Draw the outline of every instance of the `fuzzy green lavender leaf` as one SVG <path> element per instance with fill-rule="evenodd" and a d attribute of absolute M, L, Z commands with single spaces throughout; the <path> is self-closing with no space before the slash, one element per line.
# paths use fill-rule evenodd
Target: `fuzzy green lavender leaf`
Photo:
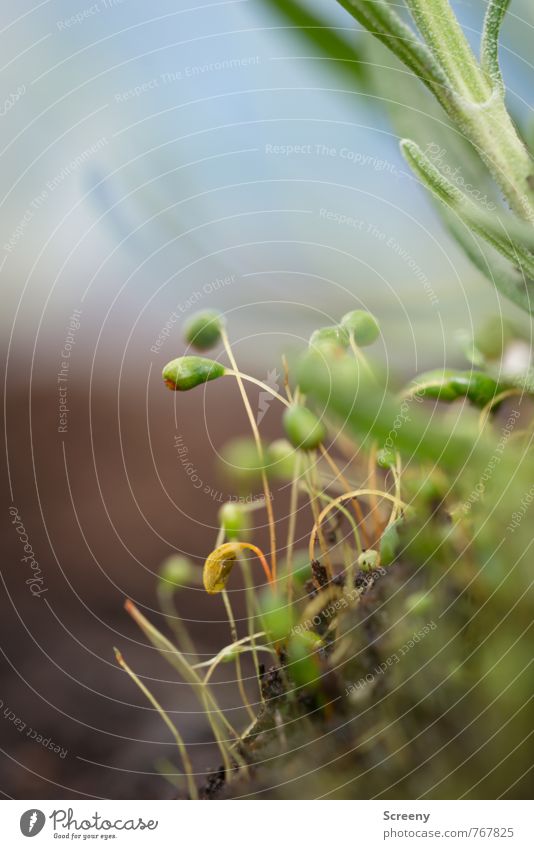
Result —
<path fill-rule="evenodd" d="M 510 0 L 489 0 L 488 6 L 485 17 L 481 48 L 481 63 L 483 69 L 497 86 L 502 87 L 502 79 L 498 55 L 498 43 L 501 26 L 507 11 L 510 4 Z"/>
<path fill-rule="evenodd" d="M 449 91 L 449 81 L 430 51 L 385 0 L 338 0 L 339 4 L 349 12 L 356 20 L 385 45 L 415 74 L 423 81 L 443 105 L 448 101 Z"/>
<path fill-rule="evenodd" d="M 507 216 L 490 216 L 473 202 L 456 186 L 442 174 L 414 142 L 405 139 L 401 141 L 401 149 L 406 159 L 423 184 L 440 200 L 454 211 L 463 222 L 475 233 L 484 239 L 529 278 L 534 277 L 534 258 L 528 247 L 534 246 L 534 233 L 525 223 Z"/>
<path fill-rule="evenodd" d="M 448 0 L 406 0 L 406 4 L 417 26 L 436 61 L 443 70 L 455 90 L 461 97 L 478 102 L 486 101 L 490 93 L 490 89 Z"/>
<path fill-rule="evenodd" d="M 497 290 L 523 310 L 534 315 L 534 279 L 530 279 L 510 263 L 506 262 L 488 246 L 486 242 L 482 241 L 447 208 L 442 207 L 442 213 L 447 227 L 454 238 L 474 265 L 487 279 L 491 281 Z"/>

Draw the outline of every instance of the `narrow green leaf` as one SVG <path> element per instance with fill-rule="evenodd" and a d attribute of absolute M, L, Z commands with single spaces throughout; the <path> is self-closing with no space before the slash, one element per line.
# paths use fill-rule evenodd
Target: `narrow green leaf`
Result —
<path fill-rule="evenodd" d="M 406 0 L 406 4 L 418 28 L 436 60 L 443 69 L 456 91 L 464 98 L 478 102 L 484 102 L 491 92 L 454 12 L 448 0 Z"/>
<path fill-rule="evenodd" d="M 481 47 L 481 62 L 483 70 L 487 73 L 495 84 L 502 88 L 502 79 L 498 56 L 499 35 L 502 23 L 509 6 L 511 0 L 489 0 L 484 22 Z"/>
<path fill-rule="evenodd" d="M 346 358 L 328 362 L 322 357 L 308 354 L 303 360 L 298 373 L 299 385 L 308 398 L 316 402 L 321 416 L 333 416 L 361 440 L 362 446 L 374 440 L 384 445 L 402 414 L 402 426 L 395 431 L 395 447 L 408 461 L 412 456 L 435 463 L 452 473 L 456 473 L 479 457 L 485 456 L 487 448 L 483 438 L 474 443 L 471 435 L 459 429 L 453 432 L 446 422 L 429 416 L 417 408 L 417 402 L 395 398 L 384 389 L 363 379 L 356 361 Z"/>
<path fill-rule="evenodd" d="M 450 207 L 467 226 L 486 241 L 529 277 L 534 277 L 534 258 L 528 248 L 534 244 L 534 235 L 528 225 L 510 216 L 490 216 L 472 201 L 440 172 L 412 140 L 401 140 L 401 149 L 408 162 L 425 186 L 446 205 Z M 520 241 L 513 237 L 519 237 Z"/>
<path fill-rule="evenodd" d="M 462 222 L 458 218 L 450 209 L 442 206 L 442 213 L 447 228 L 469 259 L 475 266 L 495 287 L 500 293 L 526 312 L 534 315 L 534 280 L 527 277 L 508 262 L 504 261 L 501 256 L 490 249 L 487 243 L 476 237 L 470 228 Z M 491 250 L 491 256 L 487 254 Z"/>
<path fill-rule="evenodd" d="M 425 83 L 444 107 L 450 108 L 450 99 L 449 80 L 429 49 L 424 45 L 385 0 L 338 0 L 339 4 L 349 12 L 357 21 L 386 46 L 411 70 Z"/>
<path fill-rule="evenodd" d="M 303 7 L 301 3 L 296 0 L 261 0 L 263 4 L 273 10 L 299 31 L 297 32 L 327 57 L 338 63 L 341 70 L 349 76 L 356 79 L 361 83 L 366 83 L 368 75 L 362 52 L 357 42 L 353 40 L 349 41 L 337 32 L 335 28 L 317 14 Z"/>

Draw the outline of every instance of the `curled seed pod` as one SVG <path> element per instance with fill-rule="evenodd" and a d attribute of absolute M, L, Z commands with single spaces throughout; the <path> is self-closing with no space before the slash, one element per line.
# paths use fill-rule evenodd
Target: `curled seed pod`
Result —
<path fill-rule="evenodd" d="M 223 529 L 228 540 L 236 540 L 244 537 L 250 528 L 250 519 L 248 511 L 241 505 L 235 502 L 227 502 L 219 509 L 219 520 L 220 524 Z"/>
<path fill-rule="evenodd" d="M 215 594 L 225 589 L 232 568 L 242 547 L 239 543 L 234 542 L 230 542 L 221 545 L 211 552 L 205 562 L 203 573 L 203 581 L 206 591 L 210 594 Z"/>
<path fill-rule="evenodd" d="M 186 391 L 224 375 L 226 370 L 221 364 L 212 360 L 196 356 L 183 356 L 170 361 L 164 368 L 162 374 L 164 381 L 169 389 L 176 391 Z"/>
<path fill-rule="evenodd" d="M 258 547 L 249 543 L 236 541 L 224 543 L 211 552 L 204 564 L 203 577 L 204 587 L 209 594 L 216 594 L 225 589 L 232 568 L 239 554 L 245 549 L 249 549 L 255 553 L 259 559 L 269 582 L 273 584 L 273 576 L 262 552 Z"/>
<path fill-rule="evenodd" d="M 194 575 L 193 567 L 189 559 L 181 555 L 172 555 L 165 559 L 161 565 L 159 572 L 159 580 L 161 588 L 167 592 L 171 593 L 179 588 L 189 584 L 192 580 Z"/>
<path fill-rule="evenodd" d="M 471 401 L 476 407 L 483 407 L 487 404 L 498 394 L 502 387 L 490 376 L 480 371 L 462 371 L 437 369 L 421 374 L 410 388 L 410 394 L 425 398 L 431 398 L 443 401 L 451 402 L 464 397 Z"/>
<path fill-rule="evenodd" d="M 184 335 L 187 342 L 197 349 L 202 351 L 207 350 L 215 346 L 220 341 L 223 324 L 223 318 L 219 313 L 213 310 L 207 310 L 195 314 L 187 321 L 184 327 Z"/>
<path fill-rule="evenodd" d="M 286 409 L 283 418 L 284 429 L 291 444 L 295 447 L 304 450 L 312 450 L 318 447 L 324 439 L 326 435 L 326 430 L 324 425 L 309 408 L 300 405 L 294 405 Z"/>
<path fill-rule="evenodd" d="M 338 326 L 329 326 L 317 329 L 312 334 L 309 341 L 310 348 L 328 348 L 332 347 L 347 348 L 349 344 L 349 335 L 347 330 L 340 325 Z"/>
<path fill-rule="evenodd" d="M 380 327 L 375 317 L 369 312 L 362 310 L 356 310 L 346 313 L 341 320 L 341 324 L 352 336 L 357 345 L 364 347 L 372 344 L 380 336 Z"/>
<path fill-rule="evenodd" d="M 366 571 L 370 571 L 375 570 L 378 564 L 379 556 L 377 551 L 372 549 L 368 549 L 360 554 L 358 558 L 358 565 L 361 570 Z"/>

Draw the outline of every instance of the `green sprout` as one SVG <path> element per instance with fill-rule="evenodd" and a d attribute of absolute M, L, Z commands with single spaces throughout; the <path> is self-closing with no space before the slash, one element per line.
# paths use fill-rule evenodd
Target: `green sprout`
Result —
<path fill-rule="evenodd" d="M 239 437 L 220 453 L 247 470 L 238 480 L 239 501 L 234 494 L 219 508 L 217 538 L 210 543 L 201 578 L 211 605 L 223 604 L 230 629 L 225 641 L 204 660 L 175 608 L 184 600 L 183 586 L 200 583 L 201 572 L 178 552 L 162 562 L 157 594 L 173 643 L 129 601 L 126 608 L 145 636 L 193 690 L 209 723 L 224 766 L 215 779 L 211 775 L 199 795 L 209 795 L 214 784 L 242 794 L 243 783 L 279 767 L 281 752 L 307 750 L 307 741 L 321 739 L 324 723 L 362 702 L 354 748 L 360 748 L 362 733 L 385 736 L 389 747 L 397 746 L 390 719 L 420 705 L 422 696 L 432 722 L 442 715 L 443 702 L 453 705 L 459 678 L 443 680 L 444 693 L 435 698 L 428 688 L 437 640 L 443 653 L 443 669 L 456 669 L 471 652 L 465 680 L 471 684 L 471 668 L 492 687 L 492 699 L 503 692 L 502 669 L 496 677 L 486 652 L 472 652 L 513 609 L 521 634 L 532 618 L 524 588 L 531 578 L 526 557 L 530 536 L 521 512 L 534 498 L 527 449 L 532 441 L 532 426 L 518 409 L 520 390 L 495 379 L 491 362 L 475 371 L 437 370 L 423 373 L 400 393 L 363 370 L 360 347 L 378 339 L 378 322 L 366 312 L 354 310 L 343 322 L 354 357 L 332 341 L 332 328 L 326 328 L 324 345 L 312 345 L 297 366 L 297 385 L 285 360 L 285 398 L 255 378 L 239 372 L 224 327 L 221 338 L 232 368 L 218 364 L 219 375 L 237 378 L 248 418 L 254 410 L 242 386 L 246 380 L 279 401 L 279 437 L 264 447 L 256 424 L 252 438 Z M 162 717 L 180 748 L 190 798 L 199 793 L 181 736 L 160 704 L 119 655 L 119 662 Z M 223 712 L 214 694 L 215 676 L 223 677 L 223 666 L 235 687 L 239 714 Z M 466 400 L 478 410 L 414 403 L 406 416 L 398 411 L 423 398 L 452 402 Z M 239 569 L 244 603 L 234 610 L 229 580 Z M 258 589 L 247 556 L 251 552 L 260 562 L 268 585 Z M 214 361 L 194 357 L 193 362 L 208 363 L 188 389 L 209 379 Z M 385 789 L 384 778 L 372 769 L 369 778 L 378 797 Z M 268 529 L 270 547 L 266 555 L 254 539 Z M 410 680 L 410 688 L 400 688 L 395 656 L 403 661 L 402 680 Z M 511 715 L 524 703 L 524 692 L 517 689 Z M 183 378 L 183 359 L 166 374 Z M 405 782 L 406 761 L 399 762 L 398 782 Z M 265 512 L 268 521 L 250 521 L 253 511 Z M 437 609 L 448 611 L 437 624 L 430 616 Z M 429 653 L 423 636 L 435 631 Z M 460 733 L 463 720 L 461 709 L 454 728 Z M 348 770 L 360 770 L 360 760 L 349 763 Z M 377 698 L 378 680 L 387 699 Z M 256 496 L 260 479 L 265 497 Z M 508 572 L 514 580 L 503 590 Z M 280 485 L 271 493 L 269 479 Z M 506 526 L 506 546 L 500 547 Z M 511 330 L 510 345 L 518 338 Z"/>
<path fill-rule="evenodd" d="M 460 398 L 467 398 L 474 406 L 483 407 L 492 401 L 503 388 L 489 375 L 480 371 L 461 371 L 446 369 L 436 369 L 420 375 L 406 391 L 405 395 L 416 395 L 421 398 L 430 398 L 448 402 L 454 401 Z"/>
<path fill-rule="evenodd" d="M 378 338 L 380 334 L 380 328 L 377 320 L 371 313 L 361 310 L 356 310 L 346 313 L 341 320 L 341 325 L 358 346 L 363 347 L 373 344 Z"/>
<path fill-rule="evenodd" d="M 174 391 L 186 391 L 225 375 L 227 371 L 221 364 L 213 360 L 196 356 L 182 356 L 167 363 L 162 372 L 163 379 L 168 388 Z"/>
<path fill-rule="evenodd" d="M 235 502 L 227 502 L 219 509 L 219 522 L 224 531 L 226 538 L 230 541 L 235 541 L 241 539 L 246 535 L 250 528 L 250 511 L 246 510 L 244 506 Z"/>
<path fill-rule="evenodd" d="M 194 570 L 190 560 L 182 555 L 171 555 L 163 561 L 160 567 L 159 574 L 159 584 L 164 591 L 172 593 L 177 589 L 187 586 L 193 579 Z"/>
<path fill-rule="evenodd" d="M 327 350 L 336 348 L 345 349 L 349 347 L 349 335 L 347 331 L 344 326 L 330 326 L 317 329 L 312 334 L 309 341 L 309 347 L 321 349 L 324 347 Z"/>
<path fill-rule="evenodd" d="M 223 326 L 223 317 L 217 312 L 212 310 L 208 310 L 194 314 L 184 325 L 184 335 L 187 342 L 197 349 L 201 351 L 209 350 L 219 343 L 221 339 L 221 333 Z"/>
<path fill-rule="evenodd" d="M 284 413 L 283 422 L 286 435 L 291 444 L 296 448 L 306 451 L 316 450 L 323 441 L 326 435 L 326 429 L 324 425 L 310 409 L 302 405 L 295 404 L 288 408 Z"/>

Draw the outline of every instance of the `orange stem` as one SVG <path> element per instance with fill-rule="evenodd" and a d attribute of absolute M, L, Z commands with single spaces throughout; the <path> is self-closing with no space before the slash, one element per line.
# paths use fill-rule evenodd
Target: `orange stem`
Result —
<path fill-rule="evenodd" d="M 250 543 L 241 543 L 242 548 L 247 548 L 253 551 L 257 556 L 261 563 L 268 581 L 272 586 L 274 583 L 274 577 L 272 572 L 262 551 L 256 546 Z"/>

